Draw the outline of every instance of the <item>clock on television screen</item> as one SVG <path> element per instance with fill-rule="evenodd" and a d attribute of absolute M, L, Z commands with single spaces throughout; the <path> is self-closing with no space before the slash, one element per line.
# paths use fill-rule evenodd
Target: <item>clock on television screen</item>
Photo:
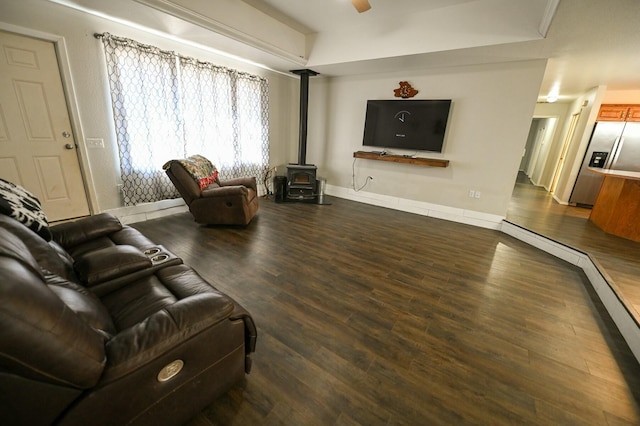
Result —
<path fill-rule="evenodd" d="M 367 104 L 363 142 L 363 146 L 442 152 L 451 103 L 451 100 L 368 100 Z"/>

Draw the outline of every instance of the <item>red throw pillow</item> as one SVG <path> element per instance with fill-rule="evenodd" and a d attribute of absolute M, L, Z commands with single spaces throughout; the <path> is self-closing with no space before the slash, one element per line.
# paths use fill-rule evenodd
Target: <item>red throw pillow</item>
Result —
<path fill-rule="evenodd" d="M 200 190 L 204 189 L 206 187 L 212 183 L 213 183 L 217 182 L 218 178 L 218 171 L 214 170 L 212 174 L 203 178 L 199 179 L 199 182 L 198 180 Z"/>

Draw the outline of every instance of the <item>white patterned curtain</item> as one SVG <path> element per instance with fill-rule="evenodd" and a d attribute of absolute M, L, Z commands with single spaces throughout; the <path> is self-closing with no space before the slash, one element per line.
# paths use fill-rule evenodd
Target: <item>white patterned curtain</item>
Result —
<path fill-rule="evenodd" d="M 162 169 L 162 165 L 169 160 L 200 154 L 210 159 L 219 170 L 221 180 L 244 176 L 254 176 L 261 183 L 268 168 L 268 87 L 266 79 L 179 55 L 108 34 L 101 34 L 107 62 L 119 152 L 124 201 L 126 206 L 180 197 Z"/>

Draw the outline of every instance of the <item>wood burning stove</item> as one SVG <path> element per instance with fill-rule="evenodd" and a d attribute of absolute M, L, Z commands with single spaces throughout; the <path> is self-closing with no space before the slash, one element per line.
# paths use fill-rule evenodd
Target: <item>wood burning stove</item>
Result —
<path fill-rule="evenodd" d="M 314 199 L 317 195 L 317 186 L 316 175 L 317 167 L 314 165 L 289 164 L 287 167 L 287 198 L 293 200 L 305 200 Z"/>
<path fill-rule="evenodd" d="M 293 70 L 291 72 L 300 76 L 300 104 L 299 137 L 298 164 L 288 164 L 287 166 L 286 200 L 315 200 L 317 196 L 317 182 L 316 178 L 317 166 L 310 164 L 306 164 L 307 130 L 309 77 L 317 75 L 317 72 L 307 69 Z"/>
<path fill-rule="evenodd" d="M 301 201 L 319 204 L 331 204 L 324 201 L 324 191 L 326 180 L 321 178 L 321 182 L 317 178 L 317 168 L 314 164 L 306 164 L 307 132 L 308 104 L 309 76 L 319 75 L 317 72 L 308 69 L 292 70 L 291 72 L 300 76 L 300 108 L 298 164 L 291 163 L 287 165 L 287 176 L 276 176 L 274 179 L 274 189 L 276 202 L 293 201 Z"/>

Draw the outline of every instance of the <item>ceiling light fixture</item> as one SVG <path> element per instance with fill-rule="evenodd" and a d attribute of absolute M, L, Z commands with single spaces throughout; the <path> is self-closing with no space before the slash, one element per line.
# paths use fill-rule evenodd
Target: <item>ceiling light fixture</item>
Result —
<path fill-rule="evenodd" d="M 555 82 L 552 87 L 548 93 L 546 97 L 546 101 L 549 103 L 553 103 L 557 101 L 559 97 L 560 88 L 560 84 L 559 82 Z"/>

